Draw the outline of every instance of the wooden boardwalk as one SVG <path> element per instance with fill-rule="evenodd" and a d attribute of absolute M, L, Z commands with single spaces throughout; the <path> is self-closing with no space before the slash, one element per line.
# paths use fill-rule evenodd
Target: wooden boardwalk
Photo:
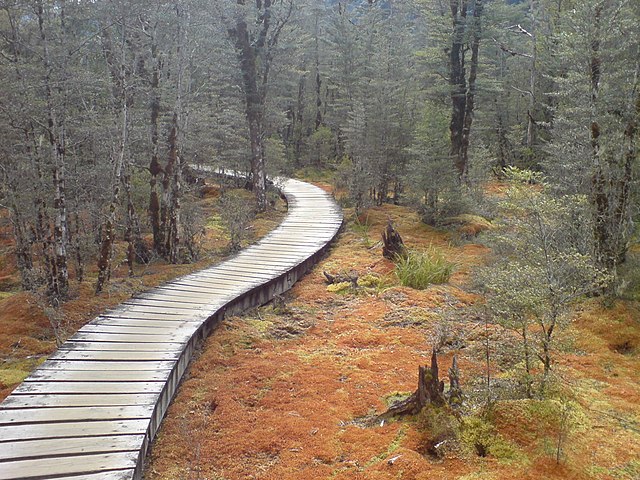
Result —
<path fill-rule="evenodd" d="M 222 317 L 268 302 L 274 296 L 287 290 L 314 264 L 337 234 L 342 222 L 342 215 L 332 199 L 319 188 L 300 181 L 286 180 L 282 188 L 289 205 L 288 214 L 280 226 L 260 241 L 231 259 L 213 267 L 179 278 L 138 296 L 99 316 L 83 327 L 19 386 L 0 405 L 0 479 L 116 480 L 141 478 L 145 455 L 199 341 L 206 337 Z"/>

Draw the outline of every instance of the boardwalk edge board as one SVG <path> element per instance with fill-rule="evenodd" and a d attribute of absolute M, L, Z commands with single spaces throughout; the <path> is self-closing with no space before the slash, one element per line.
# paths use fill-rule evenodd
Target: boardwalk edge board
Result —
<path fill-rule="evenodd" d="M 324 254 L 342 227 L 343 218 L 339 208 L 330 196 L 320 188 L 301 181 L 278 179 L 278 185 L 288 206 L 288 214 L 280 225 L 258 242 L 218 265 L 180 277 L 136 296 L 90 321 L 35 371 L 0 404 L 0 480 L 54 479 L 121 480 L 141 480 L 147 451 L 199 343 L 206 338 L 223 318 L 263 304 L 290 289 Z"/>

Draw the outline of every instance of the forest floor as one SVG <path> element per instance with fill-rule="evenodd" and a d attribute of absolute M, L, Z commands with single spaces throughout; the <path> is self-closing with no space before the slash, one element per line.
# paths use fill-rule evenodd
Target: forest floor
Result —
<path fill-rule="evenodd" d="M 52 322 L 60 322 L 59 334 L 63 340 L 69 337 L 80 327 L 106 309 L 113 307 L 126 300 L 136 293 L 152 288 L 166 281 L 206 267 L 221 260 L 230 255 L 228 236 L 222 224 L 216 204 L 220 191 L 218 184 L 210 182 L 200 189 L 202 197 L 196 200 L 196 206 L 205 218 L 203 234 L 200 239 L 200 258 L 196 263 L 176 265 L 170 264 L 158 258 L 147 265 L 137 265 L 135 275 L 130 278 L 125 260 L 126 244 L 117 243 L 111 279 L 104 292 L 97 296 L 94 292 L 97 276 L 96 261 L 87 260 L 85 279 L 78 283 L 71 267 L 70 298 L 57 311 L 48 304 L 45 295 L 20 291 L 20 277 L 15 264 L 10 222 L 5 212 L 0 212 L 0 401 L 6 397 L 33 369 L 57 349 Z M 279 199 L 272 209 L 256 217 L 247 232 L 247 239 L 243 245 L 255 241 L 269 232 L 278 225 L 286 212 L 284 203 Z M 250 199 L 252 193 L 239 189 L 239 195 L 245 195 Z"/>
<path fill-rule="evenodd" d="M 269 305 L 225 320 L 203 346 L 185 378 L 154 443 L 145 476 L 147 480 L 392 479 L 634 479 L 640 479 L 640 304 L 628 299 L 606 308 L 593 298 L 577 307 L 571 327 L 561 333 L 557 346 L 554 389 L 545 400 L 523 400 L 508 388 L 518 366 L 517 339 L 499 327 L 487 326 L 473 310 L 483 299 L 472 292 L 472 269 L 486 260 L 489 250 L 471 241 L 457 241 L 448 233 L 425 226 L 415 213 L 404 207 L 389 205 L 372 208 L 360 222 L 350 220 L 330 254 L 286 295 L 284 304 Z M 416 389 L 418 366 L 428 364 L 434 342 L 440 344 L 440 372 L 448 371 L 454 352 L 458 357 L 467 406 L 462 428 L 452 416 L 435 413 L 372 425 L 367 419 L 385 411 L 391 401 Z M 380 235 L 389 217 L 394 221 L 409 248 L 419 250 L 436 245 L 458 266 L 448 283 L 420 291 L 398 285 L 393 264 L 381 257 Z M 356 272 L 369 286 L 335 292 L 325 284 L 323 272 Z M 498 398 L 489 409 L 483 407 L 487 337 L 489 342 L 491 373 Z M 446 429 L 458 431 L 450 446 L 435 455 L 433 442 Z"/>
<path fill-rule="evenodd" d="M 546 400 L 523 400 L 510 389 L 518 365 L 517 340 L 499 327 L 486 326 L 475 308 L 484 300 L 473 292 L 472 269 L 486 261 L 490 252 L 473 238 L 461 242 L 457 234 L 429 228 L 406 207 L 389 205 L 373 208 L 356 223 L 351 210 L 346 209 L 347 226 L 328 255 L 279 302 L 225 320 L 203 346 L 184 379 L 153 446 L 145 478 L 151 480 L 424 479 L 640 479 L 640 295 L 605 306 L 593 298 L 577 306 L 570 328 L 562 332 L 557 344 L 554 390 Z M 12 262 L 9 223 L 0 218 L 0 354 L 0 399 L 4 397 L 57 346 L 42 298 L 19 291 L 19 278 Z M 80 284 L 73 282 L 72 299 L 64 305 L 64 335 L 68 335 L 106 308 L 114 306 L 134 293 L 224 258 L 228 240 L 215 209 L 215 187 L 199 202 L 208 218 L 202 259 L 196 264 L 174 266 L 157 261 L 128 278 L 125 264 L 118 267 L 106 293 L 94 297 L 95 270 Z M 445 373 L 457 353 L 462 386 L 466 396 L 464 428 L 448 415 L 435 413 L 372 425 L 369 419 L 385 410 L 392 401 L 416 389 L 418 366 L 428 363 L 434 343 L 439 345 L 440 372 Z M 448 283 L 418 290 L 400 286 L 391 263 L 381 257 L 380 235 L 389 217 L 395 222 L 407 245 L 414 250 L 438 247 L 458 266 Z M 326 285 L 323 273 L 356 272 L 367 286 L 334 291 Z M 275 227 L 283 213 L 282 206 L 253 223 L 253 240 Z M 496 402 L 484 409 L 487 338 Z M 434 441 L 449 430 L 458 432 L 449 444 L 434 454 Z M 475 234 L 476 225 L 462 226 L 467 236 Z"/>

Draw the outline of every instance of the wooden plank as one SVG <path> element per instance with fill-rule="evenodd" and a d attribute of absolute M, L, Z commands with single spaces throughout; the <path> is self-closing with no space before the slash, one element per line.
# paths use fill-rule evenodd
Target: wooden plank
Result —
<path fill-rule="evenodd" d="M 219 266 L 211 270 L 215 273 L 222 272 L 226 273 L 227 272 L 233 273 L 241 275 L 247 274 L 266 281 L 273 279 L 273 274 L 266 270 L 264 266 L 260 266 L 255 263 L 246 263 L 240 262 L 235 259 Z M 203 272 L 208 273 L 208 269 Z M 274 269 L 276 272 L 280 269 Z"/>
<path fill-rule="evenodd" d="M 180 352 L 184 347 L 184 343 L 175 343 L 165 342 L 161 343 L 137 342 L 125 342 L 89 341 L 79 341 L 69 340 L 60 347 L 61 351 L 69 350 L 96 351 L 149 352 Z"/>
<path fill-rule="evenodd" d="M 11 395 L 30 394 L 93 394 L 97 396 L 108 394 L 129 394 L 160 393 L 164 386 L 164 382 L 158 381 L 103 382 L 97 381 L 73 382 L 49 382 L 36 381 L 32 382 L 24 382 L 17 387 Z"/>
<path fill-rule="evenodd" d="M 158 361 L 176 360 L 180 357 L 180 352 L 172 351 L 173 352 L 160 351 L 141 351 L 137 352 L 125 351 L 91 351 L 69 350 L 59 350 L 49 357 L 51 360 L 102 360 L 125 361 L 141 361 L 145 360 Z"/>
<path fill-rule="evenodd" d="M 2 442 L 32 439 L 61 438 L 72 437 L 85 437 L 107 435 L 116 435 L 120 434 L 139 435 L 144 434 L 148 428 L 149 424 L 149 420 L 145 419 L 135 420 L 100 421 L 84 422 L 42 423 L 27 425 L 6 425 L 0 428 L 0 446 Z"/>
<path fill-rule="evenodd" d="M 65 438 L 64 442 L 59 439 L 48 439 L 26 440 L 18 442 L 9 442 L 0 444 L 0 461 L 24 459 L 36 457 L 47 457 L 74 454 L 78 455 L 82 454 L 116 452 L 121 451 L 138 451 L 145 440 L 144 435 L 112 435 L 112 436 L 93 437 L 89 443 L 86 438 Z"/>
<path fill-rule="evenodd" d="M 130 470 L 136 467 L 137 461 L 137 452 L 117 452 L 105 454 L 94 454 L 77 456 L 11 461 L 2 464 L 0 471 L 0 480 L 52 478 L 70 474 L 83 475 L 107 471 Z"/>
<path fill-rule="evenodd" d="M 106 472 L 102 473 L 82 474 L 79 476 L 72 476 L 56 477 L 56 480 L 133 480 L 135 474 L 135 470 L 122 470 Z"/>
<path fill-rule="evenodd" d="M 158 398 L 158 394 L 138 394 L 129 393 L 125 394 L 96 395 L 92 394 L 70 394 L 58 395 L 50 394 L 28 395 L 11 395 L 4 400 L 1 405 L 1 409 L 20 408 L 26 408 L 75 406 L 79 407 L 84 406 L 115 406 L 138 405 L 155 405 Z"/>
<path fill-rule="evenodd" d="M 198 325 L 193 325 L 194 321 L 184 320 L 159 320 L 119 317 L 99 317 L 85 325 L 90 326 L 121 326 L 158 328 L 162 329 L 166 328 L 170 329 L 174 328 L 178 329 L 187 328 L 192 325 L 196 329 Z"/>
<path fill-rule="evenodd" d="M 56 477 L 56 480 L 133 480 L 135 472 L 135 470 L 121 470 L 102 473 L 83 474 L 80 476 L 72 476 Z"/>
<path fill-rule="evenodd" d="M 227 285 L 221 282 L 217 283 L 213 282 L 209 282 L 199 279 L 190 278 L 188 279 L 180 279 L 169 283 L 168 285 L 172 287 L 178 286 L 183 287 L 192 287 L 211 292 L 212 296 L 216 293 L 220 292 L 238 294 L 243 290 L 236 285 Z"/>
<path fill-rule="evenodd" d="M 9 425 L 60 422 L 79 421 L 149 419 L 153 413 L 154 406 L 150 405 L 144 406 L 121 406 L 117 407 L 103 406 L 81 407 L 37 408 L 20 409 L 0 410 L 0 425 Z"/>
<path fill-rule="evenodd" d="M 310 240 L 306 241 L 290 240 L 283 238 L 265 238 L 256 245 L 261 246 L 279 246 L 283 247 L 296 246 L 302 245 L 310 247 L 319 247 L 324 245 L 324 241 L 314 241 Z"/>
<path fill-rule="evenodd" d="M 132 298 L 122 303 L 122 305 L 127 305 L 145 307 L 166 308 L 183 310 L 196 310 L 206 305 L 211 299 L 204 298 L 196 301 L 186 302 L 173 297 L 169 298 L 166 297 L 162 299 L 146 298 Z"/>
<path fill-rule="evenodd" d="M 262 284 L 271 279 L 271 275 L 266 276 L 262 275 L 259 276 L 254 273 L 242 272 L 243 271 L 235 272 L 228 270 L 217 269 L 210 271 L 203 271 L 199 273 L 199 277 L 214 279 L 237 281 L 244 281 L 246 285 L 257 286 Z"/>
<path fill-rule="evenodd" d="M 172 333 L 180 334 L 185 333 L 192 334 L 197 330 L 198 326 L 193 324 L 186 324 L 182 327 L 150 326 L 151 327 L 142 326 L 138 326 L 110 324 L 87 324 L 77 331 L 80 333 L 105 333 L 103 334 L 116 333 L 134 334 L 145 335 L 168 335 Z"/>
<path fill-rule="evenodd" d="M 210 312 L 216 311 L 230 300 L 238 296 L 233 292 L 225 291 L 219 291 L 215 292 L 210 288 L 203 288 L 201 287 L 173 284 L 162 287 L 175 293 L 186 292 L 194 292 L 205 293 L 212 296 L 212 303 L 208 306 Z M 193 321 L 202 321 L 200 320 L 194 320 L 193 317 L 188 317 Z M 186 317 L 182 320 L 189 320 Z"/>
<path fill-rule="evenodd" d="M 213 291 L 226 291 L 238 294 L 251 288 L 251 284 L 247 282 L 239 283 L 229 279 L 220 279 L 218 280 L 203 276 L 201 277 L 192 277 L 175 283 L 177 284 L 187 286 L 194 286 L 200 288 L 209 288 Z"/>
<path fill-rule="evenodd" d="M 90 371 L 147 371 L 153 371 L 170 370 L 175 366 L 175 361 L 134 361 L 130 362 L 122 361 L 68 361 L 48 360 L 39 366 L 37 371 L 44 370 Z"/>
<path fill-rule="evenodd" d="M 133 381 L 138 382 L 164 382 L 169 376 L 172 370 L 160 370 L 156 371 L 146 370 L 116 370 L 112 371 L 94 370 L 54 370 L 36 369 L 24 382 L 41 382 L 45 381 L 50 382 L 54 381 L 63 382 L 129 382 Z"/>
<path fill-rule="evenodd" d="M 255 279 L 231 277 L 220 273 L 201 273 L 197 274 L 193 274 L 189 277 L 189 281 L 193 280 L 197 281 L 202 280 L 212 283 L 214 285 L 229 285 L 238 288 L 243 288 L 256 286 L 263 283 L 263 279 Z"/>
<path fill-rule="evenodd" d="M 98 342 L 139 343 L 152 343 L 156 344 L 163 343 L 173 343 L 184 344 L 191 338 L 193 331 L 190 331 L 182 333 L 178 332 L 168 333 L 129 333 L 121 331 L 111 331 L 91 332 L 85 331 L 76 333 L 69 341 L 78 342 Z"/>
<path fill-rule="evenodd" d="M 114 311 L 114 312 L 127 314 L 127 313 L 132 312 L 155 313 L 159 315 L 174 317 L 188 316 L 198 308 L 193 308 L 193 306 L 183 307 L 167 305 L 152 305 L 150 301 L 146 304 L 122 303 L 120 309 Z M 107 312 L 111 314 L 113 312 Z"/>
<path fill-rule="evenodd" d="M 195 321 L 192 315 L 185 314 L 179 315 L 163 315 L 156 312 L 144 312 L 129 310 L 128 311 L 112 312 L 102 313 L 101 318 L 108 318 L 142 320 L 165 320 L 174 322 Z"/>
<path fill-rule="evenodd" d="M 261 244 L 256 250 L 256 252 L 264 254 L 281 254 L 289 256 L 303 254 L 308 256 L 312 255 L 316 252 L 315 248 L 306 246 L 304 247 L 298 247 L 282 245 L 277 245 Z"/>

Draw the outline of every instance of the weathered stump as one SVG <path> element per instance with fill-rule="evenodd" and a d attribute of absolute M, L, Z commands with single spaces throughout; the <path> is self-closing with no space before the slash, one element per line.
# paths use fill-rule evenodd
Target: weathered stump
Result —
<path fill-rule="evenodd" d="M 454 355 L 451 368 L 449 370 L 449 378 L 450 386 L 448 394 L 448 401 L 449 405 L 453 408 L 458 408 L 462 405 L 463 399 L 463 393 L 461 388 L 459 379 L 460 375 L 459 369 L 457 363 L 457 357 Z"/>
<path fill-rule="evenodd" d="M 439 371 L 435 349 L 432 354 L 430 367 L 424 366 L 419 366 L 418 388 L 411 396 L 404 400 L 391 405 L 388 410 L 379 416 L 377 420 L 382 420 L 402 415 L 411 415 L 419 413 L 428 403 L 437 406 L 441 406 L 445 404 L 444 389 L 444 382 L 439 380 Z"/>
<path fill-rule="evenodd" d="M 382 234 L 383 248 L 383 257 L 393 261 L 395 261 L 401 258 L 403 259 L 407 257 L 408 253 L 403 241 L 399 233 L 395 228 L 390 220 L 389 220 L 385 229 Z"/>

